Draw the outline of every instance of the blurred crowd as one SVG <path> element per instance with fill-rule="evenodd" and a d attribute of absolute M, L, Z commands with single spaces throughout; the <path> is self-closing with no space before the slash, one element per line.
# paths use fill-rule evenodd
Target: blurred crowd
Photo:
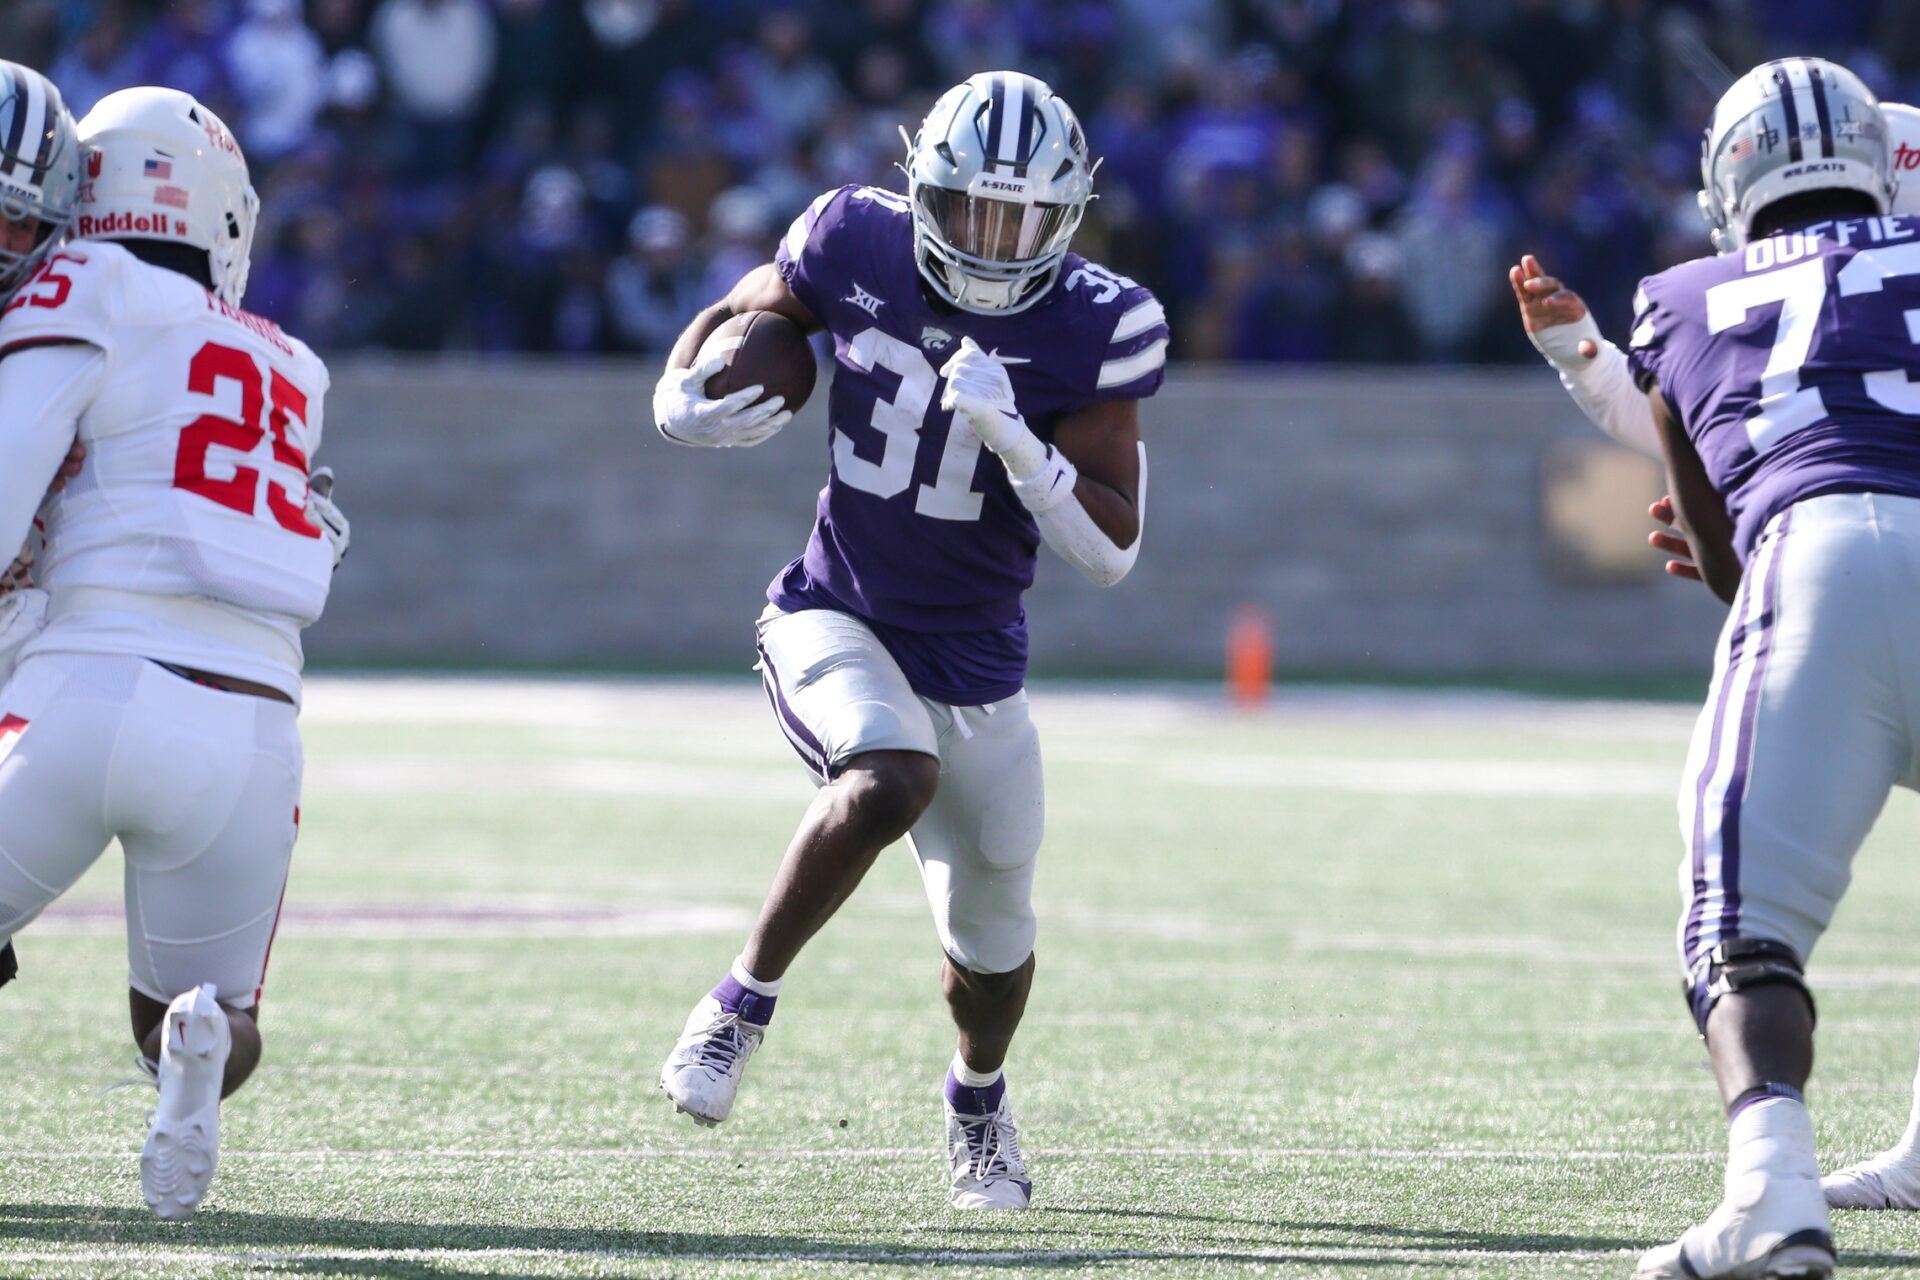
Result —
<path fill-rule="evenodd" d="M 1909 0 L 651 0 L 9 0 L 2 54 L 50 72 L 78 116 L 112 89 L 141 82 L 185 88 L 225 115 L 246 148 L 264 204 L 248 304 L 326 349 L 659 353 L 693 312 L 770 254 L 786 222 L 818 192 L 849 181 L 901 187 L 901 139 L 942 89 L 975 71 L 1009 66 L 1042 75 L 1075 106 L 1103 163 L 1077 249 L 1157 289 L 1174 317 L 1177 357 L 1193 360 L 1463 363 L 1528 358 L 1505 291 L 1504 265 L 1524 246 L 1580 287 L 1616 334 L 1639 276 L 1707 248 L 1695 201 L 1700 129 L 1731 68 L 1792 52 L 1836 57 L 1892 100 L 1920 99 L 1920 4 Z"/>

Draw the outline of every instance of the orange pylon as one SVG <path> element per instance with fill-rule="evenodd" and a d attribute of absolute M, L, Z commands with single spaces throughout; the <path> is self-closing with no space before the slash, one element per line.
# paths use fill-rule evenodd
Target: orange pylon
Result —
<path fill-rule="evenodd" d="M 1227 689 L 1230 699 L 1238 705 L 1251 707 L 1263 704 L 1271 693 L 1274 652 L 1272 629 L 1265 614 L 1257 606 L 1244 605 L 1237 609 L 1227 632 L 1226 653 Z"/>

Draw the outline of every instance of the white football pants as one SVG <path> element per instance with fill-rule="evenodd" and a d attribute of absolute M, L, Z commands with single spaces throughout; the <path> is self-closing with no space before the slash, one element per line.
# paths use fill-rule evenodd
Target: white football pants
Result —
<path fill-rule="evenodd" d="M 1876 494 L 1834 494 L 1803 500 L 1771 520 L 1756 546 L 1721 636 L 1713 683 L 1695 730 L 1678 806 L 1686 852 L 1681 868 L 1680 952 L 1688 972 L 1722 939 L 1741 937 L 1786 943 L 1805 963 L 1849 883 L 1853 858 L 1895 784 L 1914 785 L 1920 718 L 1920 500 Z"/>
<path fill-rule="evenodd" d="M 991 705 L 958 708 L 916 695 L 897 663 L 868 626 L 852 615 L 830 610 L 807 610 L 789 614 L 770 607 L 759 621 L 760 671 L 781 730 L 820 783 L 856 754 L 877 750 L 909 750 L 935 756 L 941 762 L 937 795 L 908 835 L 943 948 L 963 968 L 986 974 L 1009 972 L 1023 964 L 1032 952 L 1038 928 L 1032 902 L 1034 870 L 1044 828 L 1044 790 L 1039 742 L 1025 692 Z"/>
<path fill-rule="evenodd" d="M 214 982 L 222 1004 L 247 1008 L 259 997 L 295 838 L 303 761 L 293 705 L 200 686 L 144 658 L 53 653 L 29 657 L 0 693 L 0 942 L 16 934 L 87 871 L 116 837 L 123 847 L 130 986 L 163 1003 L 203 982 Z"/>

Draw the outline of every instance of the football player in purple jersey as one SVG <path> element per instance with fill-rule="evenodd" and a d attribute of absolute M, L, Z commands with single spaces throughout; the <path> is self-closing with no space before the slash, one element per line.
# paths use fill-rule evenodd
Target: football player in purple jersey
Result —
<path fill-rule="evenodd" d="M 1676 518 L 1702 580 L 1731 606 L 1679 799 L 1683 838 L 1680 952 L 1690 1007 L 1707 1044 L 1730 1122 L 1724 1200 L 1705 1222 L 1640 1259 L 1640 1277 L 1829 1277 L 1836 1262 L 1803 1092 L 1812 1066 L 1814 1005 L 1803 967 L 1849 881 L 1851 859 L 1894 785 L 1920 777 L 1915 750 L 1920 707 L 1910 701 L 1920 617 L 1920 405 L 1908 372 L 1920 364 L 1908 318 L 1920 303 L 1920 220 L 1890 215 L 1893 187 L 1886 120 L 1873 96 L 1853 73 L 1819 59 L 1770 61 L 1741 78 L 1718 103 L 1704 143 L 1702 202 L 1719 255 L 1691 261 L 1642 282 L 1627 365 L 1645 395 L 1667 465 Z"/>
<path fill-rule="evenodd" d="M 1508 272 L 1526 331 L 1590 421 L 1622 444 L 1660 459 L 1663 451 L 1649 399 L 1635 386 L 1627 355 L 1601 335 L 1580 295 L 1548 272 L 1529 254 Z M 1907 1126 L 1893 1147 L 1868 1159 L 1842 1168 L 1822 1179 L 1823 1190 L 1829 1207 L 1871 1210 L 1920 1210 L 1920 1076 L 1917 1072 Z M 1911 180 L 1911 172 L 1920 166 L 1920 109 L 1905 104 L 1881 103 L 1893 165 L 1892 214 L 1920 216 L 1920 181 Z M 1701 579 L 1685 538 L 1660 529 L 1649 536 L 1654 546 L 1674 557 L 1665 566 L 1674 576 Z M 1670 525 L 1674 518 L 1672 499 L 1664 498 L 1651 509 L 1652 517 Z"/>
<path fill-rule="evenodd" d="M 940 97 L 907 148 L 907 194 L 853 185 L 822 194 L 792 225 L 771 261 L 694 319 L 671 353 L 653 401 L 658 430 L 675 443 L 720 447 L 759 444 L 791 415 L 755 387 L 715 401 L 702 389 L 721 364 L 697 358 L 707 337 L 733 315 L 768 309 L 832 336 L 836 360 L 829 401 L 828 476 L 806 552 L 774 577 L 757 630 L 759 665 L 778 725 L 821 786 L 789 847 L 755 925 L 731 971 L 695 1007 L 661 1074 L 674 1105 L 708 1126 L 726 1119 L 793 959 L 856 887 L 881 850 L 905 835 L 919 864 L 944 958 L 943 991 L 960 1034 L 944 1091 L 952 1203 L 959 1208 L 1025 1208 L 1032 1191 L 1001 1072 L 1033 979 L 1036 925 L 1031 896 L 1043 816 L 1041 756 L 1024 689 L 1029 636 L 1022 601 L 1043 542 L 1100 585 L 1126 576 L 1140 548 L 1146 482 L 1138 403 L 1160 387 L 1169 336 L 1164 311 L 1147 289 L 1067 251 L 1091 194 L 1093 166 L 1075 113 L 1039 79 L 1008 71 L 977 74 Z"/>

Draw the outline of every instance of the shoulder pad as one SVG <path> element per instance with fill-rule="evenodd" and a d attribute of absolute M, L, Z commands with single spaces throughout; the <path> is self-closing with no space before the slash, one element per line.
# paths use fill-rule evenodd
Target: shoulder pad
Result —
<path fill-rule="evenodd" d="M 122 310 L 127 252 L 117 246 L 81 241 L 68 244 L 52 254 L 31 279 L 10 300 L 0 318 L 0 355 L 28 346 L 80 342 L 109 349 L 113 317 Z"/>
<path fill-rule="evenodd" d="M 829 306 L 845 294 L 856 277 L 867 282 L 867 287 L 882 288 L 883 271 L 876 268 L 896 236 L 906 236 L 903 220 L 910 210 L 905 196 L 881 188 L 847 185 L 822 194 L 791 224 L 775 256 L 775 266 L 804 306 L 823 323 L 830 323 Z"/>
<path fill-rule="evenodd" d="M 1671 269 L 1642 279 L 1636 290 L 1633 301 L 1634 315 L 1627 353 L 1630 368 L 1636 386 L 1644 392 L 1661 379 L 1661 361 L 1668 341 L 1681 319 L 1665 302 L 1671 275 L 1680 268 Z"/>
<path fill-rule="evenodd" d="M 1094 400 L 1142 399 L 1154 394 L 1163 381 L 1170 332 L 1164 307 L 1148 288 L 1097 264 L 1072 257 L 1065 266 L 1064 284 L 1088 327 L 1101 334 L 1104 340 L 1091 391 Z"/>

